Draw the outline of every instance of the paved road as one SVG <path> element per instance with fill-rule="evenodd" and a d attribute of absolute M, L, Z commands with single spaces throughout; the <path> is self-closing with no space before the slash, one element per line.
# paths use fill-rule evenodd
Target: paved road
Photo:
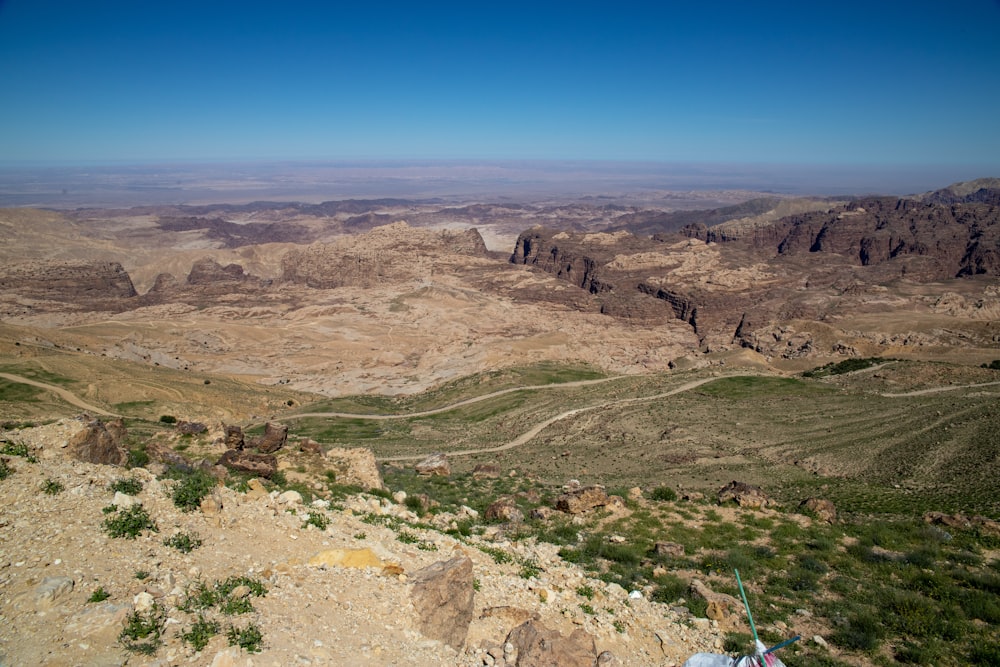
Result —
<path fill-rule="evenodd" d="M 23 377 L 18 375 L 6 373 L 0 373 L 0 377 L 9 381 L 33 386 L 47 390 L 57 395 L 65 401 L 88 412 L 104 416 L 115 417 L 119 416 L 85 402 L 64 388 Z"/>

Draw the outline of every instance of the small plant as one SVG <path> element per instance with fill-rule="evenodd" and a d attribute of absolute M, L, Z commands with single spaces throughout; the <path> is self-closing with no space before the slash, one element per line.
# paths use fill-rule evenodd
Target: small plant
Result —
<path fill-rule="evenodd" d="M 177 420 L 176 416 L 170 415 L 162 415 L 158 418 L 160 422 L 166 424 L 176 424 Z"/>
<path fill-rule="evenodd" d="M 494 562 L 497 564 L 503 564 L 512 562 L 513 558 L 511 554 L 499 548 L 486 546 L 479 546 L 480 550 L 493 558 Z"/>
<path fill-rule="evenodd" d="M 197 619 L 190 629 L 180 635 L 183 642 L 189 644 L 194 650 L 199 652 L 205 648 L 213 636 L 217 635 L 220 631 L 220 624 L 213 620 L 206 620 L 203 615 L 199 614 Z"/>
<path fill-rule="evenodd" d="M 201 546 L 203 542 L 197 533 L 193 533 L 180 532 L 164 540 L 163 545 L 174 548 L 181 552 L 186 554 Z"/>
<path fill-rule="evenodd" d="M 650 495 L 651 499 L 658 501 L 668 501 L 672 502 L 677 500 L 677 493 L 672 488 L 665 486 L 659 486 L 652 491 Z"/>
<path fill-rule="evenodd" d="M 593 615 L 596 613 L 594 609 L 590 604 L 586 603 L 580 603 L 580 608 L 583 612 L 589 615 Z"/>
<path fill-rule="evenodd" d="M 58 481 L 47 478 L 42 487 L 43 492 L 48 495 L 56 495 L 65 490 L 64 485 Z"/>
<path fill-rule="evenodd" d="M 134 577 L 138 580 L 143 581 L 147 579 L 151 576 L 149 572 L 144 570 L 138 570 L 134 572 Z"/>
<path fill-rule="evenodd" d="M 105 532 L 111 537 L 116 538 L 135 539 L 144 529 L 153 532 L 158 532 L 158 528 L 144 507 L 140 503 L 124 509 L 113 512 L 104 520 L 103 525 Z"/>
<path fill-rule="evenodd" d="M 146 444 L 142 444 L 137 447 L 130 449 L 128 455 L 126 464 L 128 468 L 137 468 L 144 467 L 149 464 L 150 458 L 146 450 Z"/>
<path fill-rule="evenodd" d="M 420 540 L 416 535 L 408 531 L 404 530 L 400 530 L 397 535 L 397 540 L 405 544 L 417 544 Z"/>
<path fill-rule="evenodd" d="M 478 578 L 474 578 L 473 583 L 473 590 L 477 592 L 481 591 L 481 584 L 479 579 Z"/>
<path fill-rule="evenodd" d="M 365 532 L 358 532 L 353 535 L 354 539 L 358 540 L 362 540 L 366 539 L 367 536 Z"/>
<path fill-rule="evenodd" d="M 6 460 L 0 458 L 0 480 L 7 479 L 13 471 L 8 465 Z"/>
<path fill-rule="evenodd" d="M 102 587 L 104 586 L 100 586 L 94 590 L 87 600 L 88 603 L 97 603 L 101 602 L 110 598 L 110 594 Z"/>
<path fill-rule="evenodd" d="M 580 586 L 576 590 L 577 594 L 589 600 L 593 599 L 595 592 L 591 586 L 585 584 Z"/>
<path fill-rule="evenodd" d="M 230 646 L 238 646 L 250 653 L 256 653 L 262 651 L 262 642 L 263 638 L 259 628 L 255 623 L 251 623 L 243 628 L 230 627 L 227 633 L 228 642 Z"/>
<path fill-rule="evenodd" d="M 253 611 L 253 607 L 252 603 L 248 597 L 237 597 L 225 596 L 218 604 L 219 611 L 226 615 L 237 615 L 249 613 Z"/>
<path fill-rule="evenodd" d="M 119 478 L 109 484 L 108 489 L 113 493 L 119 492 L 126 495 L 134 496 L 140 494 L 143 488 L 143 484 L 140 480 L 130 477 L 128 478 Z"/>
<path fill-rule="evenodd" d="M 210 493 L 217 483 L 216 479 L 203 470 L 195 470 L 183 475 L 173 491 L 172 497 L 174 504 L 184 512 L 189 512 L 199 508 L 202 500 Z"/>
<path fill-rule="evenodd" d="M 538 576 L 541 572 L 541 568 L 535 561 L 529 560 L 525 560 L 522 565 L 520 576 L 525 579 L 530 579 Z"/>
<path fill-rule="evenodd" d="M 326 529 L 330 523 L 330 519 L 323 513 L 310 511 L 307 518 L 304 522 L 302 527 L 305 528 L 311 525 L 321 531 Z"/>
<path fill-rule="evenodd" d="M 166 620 L 164 610 L 155 603 L 152 608 L 146 612 L 133 611 L 127 618 L 118 640 L 126 650 L 144 655 L 154 655 L 162 643 L 162 634 Z"/>
<path fill-rule="evenodd" d="M 624 634 L 625 630 L 625 625 L 623 621 L 616 619 L 613 623 L 614 630 L 620 634 Z"/>

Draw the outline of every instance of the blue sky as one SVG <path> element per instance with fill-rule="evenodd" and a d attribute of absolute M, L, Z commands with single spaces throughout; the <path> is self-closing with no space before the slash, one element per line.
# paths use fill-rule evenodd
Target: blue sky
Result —
<path fill-rule="evenodd" d="M 0 161 L 84 162 L 91 161 L 352 159 L 557 159 L 889 165 L 974 165 L 1000 172 L 1000 3 L 996 0 L 825 2 L 515 2 L 407 3 L 115 1 L 0 0 Z"/>

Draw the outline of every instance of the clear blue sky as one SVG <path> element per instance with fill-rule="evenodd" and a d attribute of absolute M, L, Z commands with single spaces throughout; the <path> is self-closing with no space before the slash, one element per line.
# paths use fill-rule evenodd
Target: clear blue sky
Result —
<path fill-rule="evenodd" d="M 719 162 L 1000 166 L 1000 0 L 821 2 L 585 2 L 337 2 L 0 0 L 0 162 L 37 161 L 452 158 L 463 159 L 592 159 Z"/>

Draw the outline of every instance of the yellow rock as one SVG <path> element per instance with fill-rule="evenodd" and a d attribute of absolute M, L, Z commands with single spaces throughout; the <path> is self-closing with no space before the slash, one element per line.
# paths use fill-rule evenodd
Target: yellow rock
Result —
<path fill-rule="evenodd" d="M 381 568 L 383 564 L 376 554 L 366 547 L 361 549 L 332 549 L 322 551 L 316 554 L 309 560 L 308 565 L 316 567 L 323 566 L 362 568 L 370 567 Z"/>

